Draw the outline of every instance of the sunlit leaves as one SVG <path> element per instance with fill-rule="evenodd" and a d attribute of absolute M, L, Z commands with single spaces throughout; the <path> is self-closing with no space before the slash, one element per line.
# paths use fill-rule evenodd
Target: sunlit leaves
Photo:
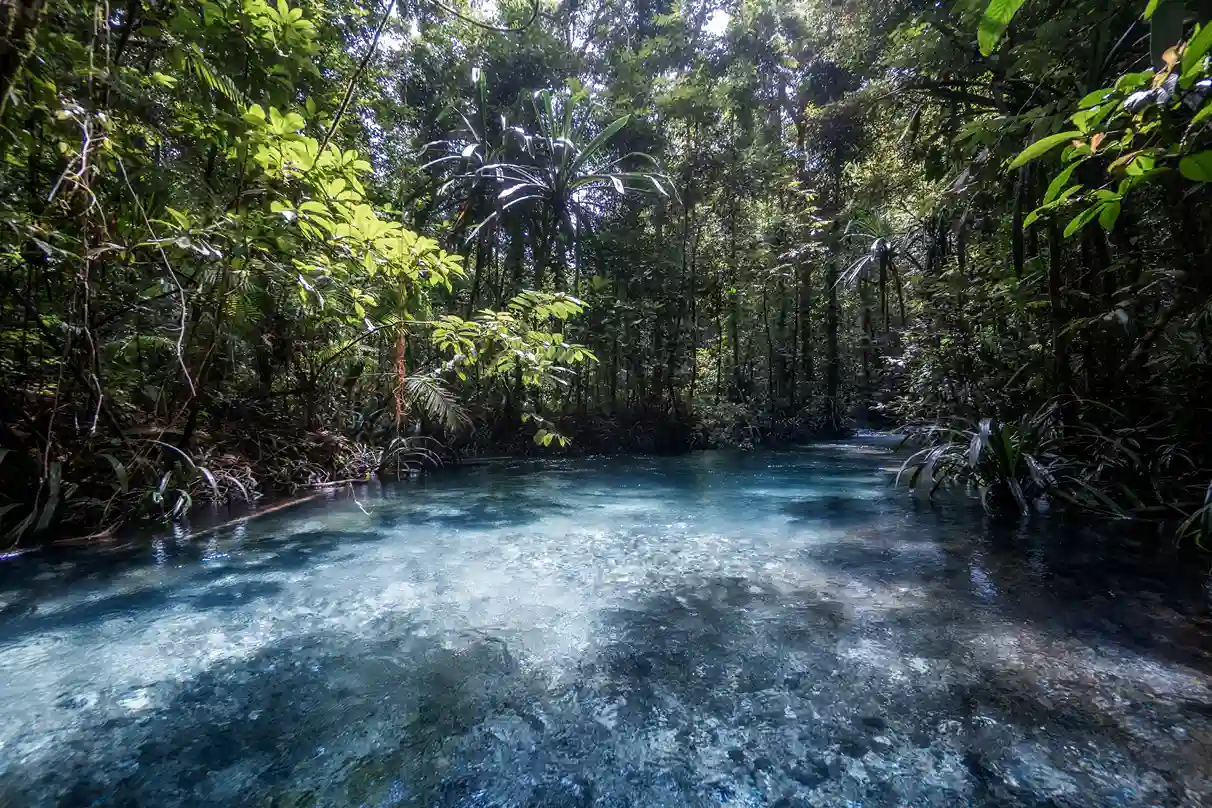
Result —
<path fill-rule="evenodd" d="M 999 41 L 1015 15 L 1023 4 L 1025 0 L 990 0 L 981 18 L 978 33 L 978 41 L 982 55 L 989 56 L 996 50 Z"/>
<path fill-rule="evenodd" d="M 1056 200 L 1067 186 L 1072 175 L 1079 164 L 1076 162 L 1071 164 L 1061 171 L 1050 183 L 1045 194 L 1043 202 L 1046 205 Z"/>
<path fill-rule="evenodd" d="M 1212 21 L 1210 21 L 1201 27 L 1184 48 L 1182 54 L 1182 73 L 1185 77 L 1196 72 L 1200 68 L 1205 56 L 1212 47 Z"/>
<path fill-rule="evenodd" d="M 1043 156 L 1057 147 L 1081 136 L 1082 132 L 1078 131 L 1068 131 L 1048 136 L 1034 142 L 1020 153 L 1010 164 L 1010 169 L 1015 169 Z"/>
<path fill-rule="evenodd" d="M 510 300 L 506 311 L 483 310 L 473 321 L 450 315 L 443 316 L 434 326 L 433 341 L 439 349 L 451 355 L 450 368 L 460 372 L 462 368 L 478 365 L 491 376 L 505 376 L 518 372 L 527 385 L 539 385 L 545 382 L 563 384 L 568 368 L 598 361 L 595 355 L 584 346 L 566 342 L 562 333 L 548 331 L 544 324 L 554 317 L 562 320 L 580 313 L 583 305 L 573 297 L 559 293 L 526 291 Z"/>

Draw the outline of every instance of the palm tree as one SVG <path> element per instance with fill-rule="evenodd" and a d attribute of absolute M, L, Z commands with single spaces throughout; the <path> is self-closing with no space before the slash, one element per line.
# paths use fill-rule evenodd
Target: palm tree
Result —
<path fill-rule="evenodd" d="M 884 332 L 890 331 L 888 288 L 890 281 L 895 283 L 899 312 L 900 326 L 904 326 L 907 318 L 900 264 L 902 260 L 920 267 L 913 251 L 924 243 L 925 232 L 917 226 L 904 230 L 898 229 L 884 217 L 868 214 L 858 214 L 849 224 L 846 230 L 846 239 L 862 249 L 862 253 L 842 274 L 839 281 L 848 286 L 872 279 L 873 272 L 878 272 L 878 283 Z"/>
<path fill-rule="evenodd" d="M 510 158 L 482 164 L 467 177 L 491 182 L 497 190 L 495 210 L 478 225 L 480 229 L 514 208 L 526 208 L 534 217 L 535 255 L 535 285 L 540 286 L 549 269 L 557 289 L 563 286 L 563 267 L 567 249 L 582 231 L 592 232 L 593 213 L 601 208 L 606 194 L 622 195 L 634 189 L 669 196 L 672 185 L 659 171 L 630 171 L 619 168 L 629 162 L 640 161 L 656 169 L 656 160 L 647 154 L 632 152 L 611 161 L 607 153 L 609 142 L 630 122 L 630 116 L 619 117 L 583 144 L 581 121 L 589 116 L 578 111 L 588 105 L 587 93 L 557 94 L 549 90 L 539 90 L 530 97 L 537 131 L 531 133 L 517 125 L 506 130 L 512 138 Z"/>
<path fill-rule="evenodd" d="M 861 392 L 859 419 L 865 423 L 868 417 L 870 401 L 874 391 L 875 335 L 871 289 L 873 281 L 878 283 L 879 311 L 882 316 L 882 332 L 886 338 L 891 330 L 889 307 L 889 284 L 894 281 L 899 308 L 899 323 L 903 329 L 907 318 L 904 299 L 904 292 L 899 263 L 902 259 L 918 264 L 913 252 L 925 236 L 920 228 L 899 231 L 884 217 L 860 213 L 850 221 L 845 232 L 845 239 L 861 249 L 861 254 L 837 278 L 833 285 L 855 286 L 858 290 L 860 304 Z"/>

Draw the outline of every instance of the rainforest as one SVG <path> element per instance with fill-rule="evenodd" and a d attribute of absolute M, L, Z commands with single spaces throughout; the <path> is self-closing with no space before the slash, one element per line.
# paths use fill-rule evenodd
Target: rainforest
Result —
<path fill-rule="evenodd" d="M 461 457 L 681 452 L 699 448 L 780 446 L 864 428 L 902 429 L 921 450 L 906 466 L 902 484 L 970 487 L 995 511 L 1023 514 L 1049 506 L 1160 524 L 1197 543 L 1212 525 L 1208 371 L 1211 309 L 1209 11 L 1202 3 L 1020 2 L 504 2 L 483 8 L 425 2 L 4 0 L 0 69 L 3 248 L 0 254 L 0 515 L 5 543 L 29 546 L 53 536 L 106 536 L 129 522 L 173 520 L 201 503 L 241 501 L 427 468 Z"/>
<path fill-rule="evenodd" d="M 1185 0 L 0 0 L 0 808 L 406 806 L 410 808 L 810 808 L 824 806 L 1195 806 L 1212 804 L 1212 428 L 1212 3 Z"/>

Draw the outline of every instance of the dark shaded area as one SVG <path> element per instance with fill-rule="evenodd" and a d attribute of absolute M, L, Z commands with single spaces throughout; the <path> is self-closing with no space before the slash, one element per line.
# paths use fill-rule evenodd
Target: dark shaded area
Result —
<path fill-rule="evenodd" d="M 958 609 L 995 609 L 998 614 L 1095 645 L 1110 642 L 1135 652 L 1212 674 L 1212 645 L 1208 640 L 1212 617 L 1207 598 L 1207 560 L 1182 548 L 1133 540 L 1132 529 L 1105 523 L 1076 527 L 1059 520 L 1039 521 L 1013 529 L 990 527 L 975 533 L 959 513 L 920 511 L 912 515 L 908 528 L 890 522 L 887 510 L 874 515 L 868 527 L 861 525 L 844 541 L 804 549 L 806 560 L 879 585 L 925 585 L 930 597 L 956 601 Z M 821 520 L 846 511 L 844 501 L 823 506 Z"/>
<path fill-rule="evenodd" d="M 726 727 L 746 727 L 747 740 L 727 753 L 740 781 L 764 791 L 770 780 L 799 784 L 786 804 L 805 804 L 810 797 L 861 800 L 863 805 L 952 804 L 1000 806 L 1184 804 L 1184 784 L 1199 780 L 1205 768 L 1200 752 L 1164 729 L 1176 725 L 1212 739 L 1212 710 L 1203 707 L 1192 717 L 1190 704 L 1111 677 L 1092 682 L 1088 671 L 1073 670 L 1070 680 L 1047 681 L 1015 666 L 991 664 L 972 653 L 981 644 L 982 614 L 941 598 L 914 608 L 863 614 L 816 591 L 778 592 L 751 580 L 718 579 L 688 582 L 646 601 L 643 608 L 616 612 L 607 620 L 612 640 L 599 656 L 612 689 L 630 694 L 626 719 L 635 728 L 669 720 L 690 727 L 709 714 Z M 886 643 L 891 667 L 916 657 L 947 663 L 949 684 L 940 690 L 936 673 L 897 679 L 845 651 L 870 638 Z M 959 791 L 926 787 L 903 761 L 907 748 L 925 748 L 940 772 L 961 764 L 965 776 Z M 1116 771 L 1128 781 L 1155 775 L 1163 781 L 1128 793 L 1108 785 L 1105 771 Z M 1050 778 L 1070 778 L 1077 788 L 1063 800 L 1050 790 Z M 1121 712 L 1109 712 L 1096 701 L 1113 691 L 1121 698 Z M 854 779 L 846 761 L 864 761 L 864 778 Z M 1117 642 L 1114 630 L 1089 640 Z M 670 716 L 671 704 L 682 705 L 685 716 Z M 881 567 L 886 556 L 877 555 L 872 565 Z"/>
<path fill-rule="evenodd" d="M 11 779 L 0 791 L 0 804 L 25 805 L 33 801 L 65 808 L 84 806 L 242 806 L 340 804 L 356 805 L 373 794 L 390 791 L 393 782 L 408 782 L 408 792 L 431 797 L 458 786 L 444 780 L 438 760 L 447 744 L 493 714 L 539 695 L 539 686 L 526 680 L 505 645 L 482 637 L 450 647 L 437 640 L 404 635 L 369 645 L 335 634 L 308 635 L 262 649 L 248 659 L 217 665 L 198 677 L 163 692 L 164 705 L 137 727 L 134 723 L 110 723 L 80 737 L 66 757 L 63 768 Z M 345 743 L 375 748 L 366 758 L 347 758 L 341 749 Z M 317 789 L 313 768 L 331 776 L 326 788 Z"/>
<path fill-rule="evenodd" d="M 123 550 L 117 557 L 75 555 L 74 560 L 60 562 L 50 579 L 38 579 L 32 560 L 16 559 L 28 575 L 21 579 L 13 569 L 8 573 L 26 585 L 0 592 L 12 599 L 0 615 L 0 646 L 32 634 L 88 627 L 118 616 L 130 616 L 166 608 L 180 601 L 199 611 L 237 607 L 256 599 L 268 597 L 281 591 L 281 584 L 260 579 L 267 573 L 298 570 L 359 543 L 383 540 L 384 532 L 336 530 L 332 531 L 301 531 L 259 541 L 242 548 L 242 554 L 208 562 L 204 544 L 161 542 L 165 558 L 161 563 L 173 571 L 166 583 L 120 593 L 89 597 L 92 592 L 105 592 L 105 585 L 136 563 L 147 564 L 146 552 L 155 553 L 155 548 Z M 39 605 L 39 596 L 56 590 L 81 591 L 80 599 L 68 606 L 51 611 Z"/>

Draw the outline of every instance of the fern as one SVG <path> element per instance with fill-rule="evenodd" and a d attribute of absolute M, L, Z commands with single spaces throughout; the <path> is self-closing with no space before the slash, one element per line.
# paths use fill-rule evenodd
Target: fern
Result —
<path fill-rule="evenodd" d="M 457 402 L 452 394 L 434 376 L 426 375 L 409 376 L 404 383 L 409 404 L 418 408 L 428 417 L 441 423 L 451 432 L 456 432 L 472 423 L 465 409 Z"/>
<path fill-rule="evenodd" d="M 206 58 L 200 48 L 191 43 L 183 47 L 182 52 L 188 70 L 209 87 L 232 104 L 242 108 L 247 105 L 245 99 L 231 78 L 216 71 Z"/>

